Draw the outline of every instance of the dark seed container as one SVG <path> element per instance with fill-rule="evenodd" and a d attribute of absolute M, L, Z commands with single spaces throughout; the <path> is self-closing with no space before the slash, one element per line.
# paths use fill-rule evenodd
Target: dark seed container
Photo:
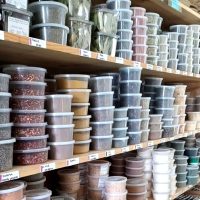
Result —
<path fill-rule="evenodd" d="M 196 185 L 198 182 L 199 175 L 195 176 L 187 176 L 187 185 Z"/>
<path fill-rule="evenodd" d="M 46 113 L 45 118 L 48 125 L 65 125 L 72 124 L 73 120 L 73 117 L 74 113 L 70 112 L 65 112 L 67 113 L 62 112 L 64 113 Z"/>
<path fill-rule="evenodd" d="M 122 138 L 126 137 L 128 128 L 126 127 L 124 128 L 113 128 L 112 131 L 112 135 L 113 133 L 114 138 Z"/>
<path fill-rule="evenodd" d="M 175 89 L 175 87 L 173 86 L 162 86 L 164 85 L 156 87 L 155 91 L 156 91 L 158 97 L 173 97 Z"/>
<path fill-rule="evenodd" d="M 0 109 L 0 124 L 5 124 L 10 122 L 10 115 L 11 109 L 7 108 L 9 109 Z"/>
<path fill-rule="evenodd" d="M 142 68 L 132 67 L 123 67 L 125 68 L 120 68 L 120 77 L 121 81 L 134 80 L 140 80 L 141 78 L 141 74 Z"/>
<path fill-rule="evenodd" d="M 138 131 L 140 132 L 128 132 L 127 134 L 129 137 L 128 144 L 130 145 L 139 144 L 141 141 L 141 136 L 142 132 Z"/>
<path fill-rule="evenodd" d="M 160 97 L 162 98 L 156 98 L 156 102 L 155 106 L 158 108 L 172 108 L 174 103 L 174 99 L 176 98 L 164 98 Z"/>
<path fill-rule="evenodd" d="M 126 128 L 127 126 L 128 117 L 126 118 L 120 118 L 114 119 L 113 128 Z"/>
<path fill-rule="evenodd" d="M 177 173 L 177 175 L 176 179 L 178 182 L 182 181 L 186 181 L 187 172 L 182 172 L 184 173 Z"/>
<path fill-rule="evenodd" d="M 125 108 L 115 108 L 114 111 L 114 118 L 126 118 L 127 116 L 127 114 L 128 108 L 124 107 Z"/>
<path fill-rule="evenodd" d="M 102 136 L 111 135 L 112 131 L 112 129 L 113 121 L 106 121 L 104 122 L 90 122 L 90 126 L 92 127 L 91 134 L 93 136 Z"/>
<path fill-rule="evenodd" d="M 186 150 L 176 150 L 174 154 L 176 156 L 183 156 L 184 155 L 184 151 Z"/>
<path fill-rule="evenodd" d="M 127 127 L 128 125 L 128 132 L 136 132 L 140 131 L 141 127 L 141 125 L 142 119 L 135 119 L 131 120 L 128 120 Z"/>
<path fill-rule="evenodd" d="M 162 137 L 164 138 L 173 137 L 175 134 L 175 127 L 177 127 L 173 125 L 171 126 L 163 126 L 163 132 Z"/>
<path fill-rule="evenodd" d="M 9 100 L 11 96 L 11 94 L 10 93 L 0 92 L 0 109 L 5 108 L 3 109 L 8 108 L 9 108 Z"/>
<path fill-rule="evenodd" d="M 175 163 L 178 164 L 187 164 L 188 157 L 186 156 L 177 155 L 173 158 L 175 158 Z"/>
<path fill-rule="evenodd" d="M 11 139 L 7 140 L 4 140 L 0 141 L 0 153 L 1 157 L 0 162 L 0 172 L 12 169 L 13 163 L 13 145 L 15 141 L 15 139 Z"/>
<path fill-rule="evenodd" d="M 40 110 L 44 109 L 45 96 L 13 96 L 11 99 L 11 105 L 12 109 L 17 110 Z"/>
<path fill-rule="evenodd" d="M 46 71 L 46 69 L 42 68 L 33 67 L 22 65 L 13 64 L 11 65 L 4 65 L 3 72 L 8 74 L 11 75 L 11 80 L 14 81 L 31 81 L 40 82 L 44 82 L 45 75 Z"/>
<path fill-rule="evenodd" d="M 145 79 L 145 84 L 148 85 L 154 85 L 158 86 L 161 85 L 163 78 L 152 77 L 148 77 L 146 78 Z"/>
<path fill-rule="evenodd" d="M 0 140 L 7 140 L 11 138 L 11 132 L 13 124 L 14 123 L 9 123 L 5 124 L 0 124 Z"/>
<path fill-rule="evenodd" d="M 141 115 L 141 113 L 142 107 L 140 106 L 138 107 L 129 107 L 128 110 L 128 118 L 131 119 L 140 119 Z"/>
<path fill-rule="evenodd" d="M 99 107 L 108 107 L 113 105 L 113 96 L 114 92 L 101 92 L 97 93 L 91 93 L 90 96 L 90 103 L 92 108 Z"/>
<path fill-rule="evenodd" d="M 142 95 L 140 94 L 121 94 L 120 97 L 120 103 L 122 107 L 136 107 L 140 106 L 140 100 Z"/>
<path fill-rule="evenodd" d="M 9 81 L 11 77 L 12 76 L 5 74 L 1 74 L 0 72 L 0 84 L 1 82 L 0 88 L 0 92 L 8 92 L 9 86 Z"/>
<path fill-rule="evenodd" d="M 172 118 L 172 117 L 174 114 L 174 109 L 172 108 L 155 108 L 155 113 L 158 114 L 162 114 L 164 119 L 167 118 L 167 119 Z"/>
<path fill-rule="evenodd" d="M 186 187 L 187 183 L 187 180 L 183 181 L 177 181 L 177 185 L 176 183 L 177 188 L 181 188 Z"/>
<path fill-rule="evenodd" d="M 131 94 L 135 94 L 140 93 L 141 81 L 133 81 L 127 80 L 129 81 L 120 81 L 120 94 L 127 94 L 127 93 Z"/>
<path fill-rule="evenodd" d="M 104 73 L 101 75 L 105 76 L 109 76 L 113 77 L 112 82 L 112 86 L 114 86 L 118 87 L 119 83 L 119 73 Z"/>
<path fill-rule="evenodd" d="M 185 148 L 185 155 L 188 156 L 197 156 L 198 150 L 198 148 L 194 148 L 196 147 L 192 148 Z"/>
<path fill-rule="evenodd" d="M 186 141 L 180 140 L 174 140 L 176 141 L 171 141 L 171 147 L 177 150 L 184 150 L 185 142 Z"/>
<path fill-rule="evenodd" d="M 186 172 L 187 166 L 187 164 L 177 164 L 176 171 L 176 173 L 181 173 Z"/>
<path fill-rule="evenodd" d="M 187 176 L 197 176 L 198 175 L 198 171 L 199 167 L 197 164 L 197 166 L 193 165 L 188 165 L 187 170 L 188 173 Z"/>

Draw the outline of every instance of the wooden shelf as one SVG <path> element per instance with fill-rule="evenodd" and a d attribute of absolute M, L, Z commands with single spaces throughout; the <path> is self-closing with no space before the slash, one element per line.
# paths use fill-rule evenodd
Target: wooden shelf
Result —
<path fill-rule="evenodd" d="M 190 83 L 200 82 L 200 74 L 195 74 L 184 72 L 177 70 L 173 70 L 166 68 L 158 66 L 154 66 L 137 62 L 132 61 L 109 56 L 105 56 L 97 53 L 83 50 L 49 42 L 41 41 L 41 42 L 37 39 L 34 40 L 38 41 L 33 43 L 31 38 L 27 37 L 20 36 L 5 32 L 0 32 L 0 54 L 1 52 L 0 62 L 5 64 L 8 63 L 16 63 L 29 65 L 34 66 L 39 66 L 46 67 L 50 73 L 55 74 L 55 68 L 57 73 L 96 73 L 113 71 L 117 71 L 121 68 L 127 66 L 140 66 L 143 68 L 142 75 L 145 76 L 152 76 L 163 77 L 166 82 L 175 81 L 177 82 Z M 41 45 L 41 47 L 36 47 L 32 45 Z"/>
<path fill-rule="evenodd" d="M 129 145 L 128 147 L 120 148 L 114 148 L 110 150 L 104 151 L 92 151 L 88 152 L 90 153 L 77 155 L 70 159 L 64 160 L 49 160 L 48 162 L 41 164 L 32 165 L 24 166 L 14 166 L 13 169 L 5 172 L 0 173 L 0 183 L 3 182 L 12 180 L 32 175 L 39 173 L 58 169 L 71 166 L 74 165 L 87 162 L 98 159 L 104 158 L 123 153 L 132 151 L 138 149 L 156 145 L 171 141 L 192 135 L 194 135 L 200 131 L 193 131 L 195 132 L 191 132 L 177 135 L 173 137 L 169 138 L 163 138 L 158 140 L 150 141 L 143 143 L 142 143 L 135 145 Z"/>

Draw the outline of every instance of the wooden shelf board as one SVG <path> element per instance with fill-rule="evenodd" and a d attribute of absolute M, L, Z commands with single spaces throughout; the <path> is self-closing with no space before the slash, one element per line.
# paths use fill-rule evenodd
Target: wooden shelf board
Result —
<path fill-rule="evenodd" d="M 50 160 L 45 163 L 41 164 L 22 166 L 14 166 L 12 170 L 7 171 L 0 173 L 0 183 L 3 182 L 28 176 L 43 172 L 42 169 L 45 171 L 49 171 L 66 167 L 78 164 L 87 162 L 98 159 L 104 158 L 123 153 L 132 151 L 140 148 L 144 148 L 150 146 L 152 146 L 167 142 L 192 135 L 194 135 L 199 132 L 197 131 L 193 131 L 195 132 L 191 132 L 177 135 L 173 137 L 169 138 L 163 138 L 158 140 L 150 141 L 143 143 L 135 145 L 129 145 L 128 147 L 122 148 L 115 148 L 111 150 L 103 151 L 89 151 L 91 152 L 85 154 L 75 155 L 73 158 L 65 160 Z M 17 176 L 15 175 L 18 174 Z"/>

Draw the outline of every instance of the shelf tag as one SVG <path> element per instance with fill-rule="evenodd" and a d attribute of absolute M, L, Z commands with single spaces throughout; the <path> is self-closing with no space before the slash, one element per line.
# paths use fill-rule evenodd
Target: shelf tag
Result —
<path fill-rule="evenodd" d="M 124 59 L 119 57 L 116 57 L 116 58 L 115 62 L 119 64 L 124 64 Z"/>
<path fill-rule="evenodd" d="M 134 63 L 134 67 L 141 67 L 141 63 L 136 61 L 134 61 L 133 65 Z"/>
<path fill-rule="evenodd" d="M 166 68 L 166 70 L 168 73 L 172 73 L 172 69 L 170 68 Z"/>
<path fill-rule="evenodd" d="M 167 141 L 166 138 L 162 138 L 161 140 L 160 138 L 160 143 L 165 143 Z"/>
<path fill-rule="evenodd" d="M 46 48 L 46 41 L 39 39 L 35 38 L 31 38 L 30 36 L 29 41 L 29 45 L 36 47 L 42 48 Z"/>
<path fill-rule="evenodd" d="M 147 69 L 153 70 L 153 65 L 149 64 L 146 65 Z"/>
<path fill-rule="evenodd" d="M 106 151 L 105 155 L 106 153 L 106 157 L 109 157 L 115 155 L 115 150 L 108 150 L 110 151 Z"/>
<path fill-rule="evenodd" d="M 186 137 L 188 136 L 188 133 L 184 133 L 183 136 Z"/>
<path fill-rule="evenodd" d="M 97 55 L 97 59 L 105 61 L 109 60 L 108 59 L 108 55 L 99 53 Z"/>
<path fill-rule="evenodd" d="M 138 149 L 142 148 L 142 144 L 137 144 L 136 143 L 135 148 Z"/>
<path fill-rule="evenodd" d="M 80 163 L 80 161 L 79 157 L 75 158 L 69 159 L 67 161 L 67 166 L 69 166 L 76 165 Z"/>
<path fill-rule="evenodd" d="M 0 40 L 4 40 L 5 39 L 4 35 L 4 31 L 0 31 Z"/>
<path fill-rule="evenodd" d="M 181 71 L 180 70 L 176 70 L 176 74 L 180 74 Z"/>
<path fill-rule="evenodd" d="M 181 0 L 168 0 L 168 5 L 172 7 L 174 9 L 180 12 L 181 12 L 182 8 L 181 10 L 180 1 Z"/>
<path fill-rule="evenodd" d="M 44 172 L 45 172 L 53 170 L 57 169 L 56 168 L 56 164 L 54 163 L 48 163 L 50 164 L 45 164 L 41 165 L 41 170 L 39 171 Z"/>
<path fill-rule="evenodd" d="M 91 58 L 91 51 L 86 50 L 82 49 L 80 49 L 80 54 L 81 56 Z"/>
<path fill-rule="evenodd" d="M 169 140 L 171 141 L 175 140 L 175 137 L 170 137 Z"/>
<path fill-rule="evenodd" d="M 14 172 L 9 172 L 1 174 L 0 177 L 0 182 L 4 182 L 13 180 L 21 178 L 19 176 L 19 171 L 12 171 Z"/>
<path fill-rule="evenodd" d="M 121 148 L 121 150 L 122 154 L 123 153 L 131 151 L 130 150 L 130 148 L 128 147 L 125 147 Z"/>
<path fill-rule="evenodd" d="M 189 72 L 188 75 L 189 76 L 193 76 L 193 73 Z"/>
<path fill-rule="evenodd" d="M 90 154 L 89 157 L 89 161 L 91 161 L 99 159 L 99 154 L 97 153 L 95 154 Z"/>
<path fill-rule="evenodd" d="M 148 147 L 153 146 L 154 146 L 154 141 L 149 141 L 148 143 Z"/>
<path fill-rule="evenodd" d="M 157 70 L 159 71 L 163 71 L 163 67 L 159 66 L 157 66 Z"/>
<path fill-rule="evenodd" d="M 182 73 L 183 75 L 187 75 L 189 74 L 185 71 L 183 71 Z"/>

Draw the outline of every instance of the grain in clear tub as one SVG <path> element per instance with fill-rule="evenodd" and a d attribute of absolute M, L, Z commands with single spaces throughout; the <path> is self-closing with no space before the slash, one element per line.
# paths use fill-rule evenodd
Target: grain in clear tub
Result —
<path fill-rule="evenodd" d="M 84 141 L 89 140 L 90 136 L 90 133 L 92 129 L 90 126 L 90 128 L 78 129 L 74 129 L 73 134 L 73 139 L 76 141 Z"/>
<path fill-rule="evenodd" d="M 90 122 L 90 126 L 92 127 L 91 135 L 94 136 L 111 135 L 112 131 L 112 129 L 113 121 L 107 121 L 103 122 Z"/>
<path fill-rule="evenodd" d="M 108 107 L 113 105 L 113 96 L 114 92 L 112 90 L 111 92 L 107 92 L 91 93 L 90 96 L 90 103 L 92 108 L 99 107 Z"/>
<path fill-rule="evenodd" d="M 105 186 L 105 181 L 108 177 L 108 175 L 102 176 L 89 176 L 88 174 L 88 186 L 89 188 L 98 189 L 103 189 Z"/>
<path fill-rule="evenodd" d="M 105 193 L 105 200 L 116 200 L 116 198 L 122 200 L 126 200 L 127 198 L 126 199 L 127 195 L 127 191 L 123 193 Z"/>
<path fill-rule="evenodd" d="M 58 90 L 61 89 L 61 90 L 64 89 L 87 89 L 88 87 L 88 81 L 90 77 L 91 76 L 86 75 L 76 74 L 58 74 L 60 75 L 55 75 L 54 77 L 56 80 L 56 85 Z"/>
<path fill-rule="evenodd" d="M 72 103 L 72 107 L 71 108 L 72 112 L 74 112 L 74 116 L 84 116 L 88 115 L 88 109 L 90 104 L 88 103 Z"/>
<path fill-rule="evenodd" d="M 68 169 L 63 169 L 58 171 L 57 173 L 58 175 L 59 181 L 64 182 L 76 182 L 80 180 L 80 171 L 79 171 L 76 169 L 70 169 L 66 168 Z"/>
<path fill-rule="evenodd" d="M 25 196 L 26 194 L 26 199 L 29 200 L 50 200 L 50 196 L 52 195 L 52 191 L 51 191 L 47 189 L 38 189 L 40 190 L 35 189 L 37 190 L 32 190 L 26 191 Z"/>
<path fill-rule="evenodd" d="M 113 135 L 109 135 L 107 136 L 93 136 L 89 137 L 92 139 L 91 148 L 91 150 L 99 150 L 97 151 L 104 150 L 110 150 L 112 146 L 112 141 Z"/>
<path fill-rule="evenodd" d="M 103 160 L 97 160 L 95 161 L 89 162 L 88 165 L 88 175 L 93 176 L 104 176 L 109 174 L 110 162 Z"/>
<path fill-rule="evenodd" d="M 74 155 L 79 154 L 88 153 L 90 148 L 91 138 L 90 140 L 82 141 L 75 141 L 74 148 L 73 153 L 74 151 Z"/>
<path fill-rule="evenodd" d="M 75 129 L 82 129 L 89 128 L 90 122 L 90 120 L 91 116 L 89 115 L 87 116 L 74 116 L 73 118 L 73 122 L 75 126 Z"/>

